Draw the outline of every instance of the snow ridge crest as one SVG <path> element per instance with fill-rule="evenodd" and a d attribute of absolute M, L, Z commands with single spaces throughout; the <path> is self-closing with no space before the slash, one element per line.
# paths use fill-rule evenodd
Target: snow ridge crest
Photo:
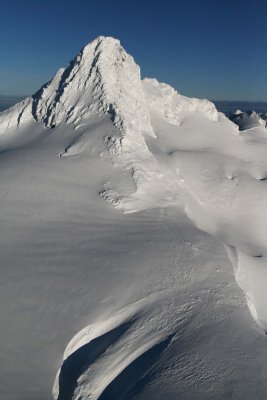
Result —
<path fill-rule="evenodd" d="M 125 128 L 129 127 L 130 121 L 135 120 L 135 128 L 141 128 L 138 124 L 142 125 L 142 130 L 151 131 L 148 114 L 146 111 L 145 102 L 141 87 L 140 70 L 131 56 L 126 53 L 119 41 L 113 38 L 101 36 L 85 46 L 66 69 L 60 69 L 53 79 L 36 93 L 33 98 L 33 116 L 38 121 L 42 121 L 48 129 L 64 121 L 79 124 L 80 120 L 89 117 L 92 112 L 99 113 L 110 113 L 118 127 Z"/>
<path fill-rule="evenodd" d="M 144 146 L 144 142 L 141 138 L 140 132 L 155 137 L 150 121 L 150 102 L 140 76 L 140 69 L 131 55 L 127 54 L 118 40 L 111 37 L 100 36 L 85 46 L 70 63 L 66 69 L 61 68 L 52 79 L 30 98 L 18 104 L 6 112 L 0 114 L 0 134 L 11 127 L 19 127 L 23 122 L 32 121 L 42 122 L 48 128 L 53 128 L 62 122 L 71 123 L 77 128 L 82 120 L 91 119 L 95 114 L 110 113 L 115 126 L 121 131 L 123 137 L 127 135 L 138 137 L 140 145 Z M 164 105 L 164 110 L 167 106 L 166 113 L 179 119 L 176 115 L 180 113 L 180 109 L 190 103 L 189 110 L 194 111 L 199 104 L 210 119 L 217 120 L 217 114 L 212 103 L 203 100 L 189 99 L 179 95 L 169 85 L 159 84 L 169 88 L 163 90 L 159 97 L 166 97 L 165 101 L 169 104 L 170 96 L 179 96 L 179 101 L 174 102 L 175 110 L 169 110 L 169 105 Z M 114 140 L 110 140 L 114 150 Z"/>

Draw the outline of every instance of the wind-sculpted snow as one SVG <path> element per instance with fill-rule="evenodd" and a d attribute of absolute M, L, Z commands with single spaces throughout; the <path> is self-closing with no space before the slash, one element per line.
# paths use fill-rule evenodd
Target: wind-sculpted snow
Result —
<path fill-rule="evenodd" d="M 144 323 L 144 314 L 148 314 L 144 299 L 118 312 L 108 320 L 101 321 L 85 328 L 74 337 L 65 350 L 63 363 L 58 373 L 54 384 L 53 393 L 55 399 L 61 400 L 89 398 L 94 399 L 124 399 L 138 383 L 152 368 L 160 354 L 169 344 L 173 334 L 146 332 L 146 335 L 138 335 L 140 324 L 139 319 Z M 148 326 L 144 330 L 152 329 Z"/>
<path fill-rule="evenodd" d="M 101 119 L 103 114 L 109 115 L 116 129 L 108 131 L 104 135 L 106 150 L 111 156 L 115 166 L 120 166 L 128 171 L 135 184 L 134 202 L 142 200 L 144 191 L 143 187 L 148 181 L 152 190 L 152 195 L 158 196 L 158 187 L 165 187 L 165 191 L 169 193 L 170 202 L 174 202 L 172 185 L 173 175 L 172 171 L 166 171 L 164 176 L 161 167 L 148 149 L 146 142 L 146 137 L 155 137 L 154 128 L 151 124 L 151 112 L 161 113 L 171 124 L 180 125 L 185 115 L 196 112 L 203 113 L 209 119 L 214 121 L 218 119 L 218 114 L 213 104 L 206 100 L 190 99 L 180 95 L 168 85 L 159 83 L 154 79 L 146 79 L 142 82 L 140 76 L 140 69 L 129 54 L 122 48 L 119 41 L 112 38 L 100 37 L 84 47 L 66 69 L 60 69 L 52 80 L 43 86 L 31 99 L 27 99 L 10 110 L 0 115 L 2 132 L 7 132 L 10 127 L 18 127 L 22 129 L 26 121 L 43 123 L 46 128 L 53 128 L 63 123 L 72 124 L 77 132 L 76 137 L 70 141 L 59 156 L 74 155 L 85 147 L 88 139 L 87 128 L 96 119 Z M 103 197 L 120 207 L 127 209 L 136 209 L 136 205 L 132 204 L 132 196 L 121 196 L 111 184 L 106 184 L 101 192 Z M 102 143 L 96 151 L 104 155 Z M 28 140 L 21 135 L 20 142 Z"/>
<path fill-rule="evenodd" d="M 13 360 L 16 378 L 8 385 L 3 398 L 15 400 L 13 392 L 18 391 L 19 398 L 47 398 L 47 391 L 36 394 L 29 383 L 48 385 L 55 376 L 53 395 L 56 400 L 100 400 L 194 399 L 247 400 L 266 397 L 267 359 L 265 337 L 253 327 L 243 299 L 228 268 L 227 254 L 233 265 L 236 280 L 244 292 L 251 314 L 263 331 L 267 331 L 266 263 L 267 259 L 267 140 L 265 115 L 238 112 L 229 120 L 207 100 L 191 99 L 181 95 L 168 85 L 149 78 L 141 80 L 139 68 L 116 39 L 100 37 L 83 48 L 66 69 L 62 69 L 31 98 L 26 99 L 0 115 L 2 235 L 3 272 L 1 276 L 8 300 L 1 298 L 0 305 L 7 334 L 2 342 L 6 359 Z M 8 363 L 1 367 L 7 377 L 13 375 Z M 21 371 L 21 366 L 30 373 L 26 378 Z M 33 357 L 32 365 L 26 364 Z"/>
<path fill-rule="evenodd" d="M 204 119 L 204 115 L 192 116 L 186 116 L 177 127 L 154 111 L 153 122 L 155 126 L 158 139 L 149 141 L 149 147 L 157 157 L 167 156 L 170 167 L 176 171 L 177 183 L 181 191 L 185 209 L 188 215 L 200 228 L 218 238 L 224 243 L 233 263 L 237 281 L 245 292 L 250 310 L 254 318 L 263 329 L 267 330 L 267 299 L 264 288 L 267 281 L 267 275 L 265 271 L 267 251 L 266 231 L 267 221 L 267 210 L 266 206 L 267 190 L 266 182 L 267 172 L 266 154 L 267 150 L 267 139 L 265 127 L 261 125 L 238 134 L 236 126 L 232 125 L 230 121 L 221 114 L 217 122 Z"/>
<path fill-rule="evenodd" d="M 253 128 L 258 127 L 266 127 L 267 115 L 267 113 L 258 113 L 254 111 L 251 111 L 243 112 L 239 110 L 235 110 L 237 111 L 229 116 L 230 120 L 234 122 L 239 128 L 242 131 Z"/>
<path fill-rule="evenodd" d="M 179 126 L 186 115 L 198 111 L 207 116 L 211 121 L 218 121 L 218 113 L 213 103 L 207 100 L 202 100 L 194 98 L 188 98 L 181 95 L 169 85 L 164 83 L 160 83 L 155 79 L 151 79 L 145 78 L 142 82 L 146 97 L 147 104 L 151 111 L 155 110 L 157 114 L 161 115 L 164 119 L 171 124 Z"/>
<path fill-rule="evenodd" d="M 7 133 L 9 130 L 18 128 L 22 125 L 32 120 L 32 115 L 31 111 L 32 105 L 32 100 L 31 98 L 27 98 L 24 100 L 7 110 L 1 113 L 0 114 L 0 135 L 4 133 Z"/>

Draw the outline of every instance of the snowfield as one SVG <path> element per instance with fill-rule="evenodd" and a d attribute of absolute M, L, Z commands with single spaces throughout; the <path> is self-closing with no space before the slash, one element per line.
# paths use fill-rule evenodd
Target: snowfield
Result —
<path fill-rule="evenodd" d="M 267 132 L 264 115 L 237 112 L 229 121 L 210 101 L 183 97 L 168 85 L 153 79 L 141 80 L 139 67 L 115 38 L 100 37 L 84 47 L 66 69 L 62 69 L 34 95 L 0 114 L 0 176 L 1 225 L 0 238 L 1 259 L 0 292 L 1 336 L 0 393 L 4 400 L 148 400 L 255 400 L 267 397 L 267 294 Z"/>

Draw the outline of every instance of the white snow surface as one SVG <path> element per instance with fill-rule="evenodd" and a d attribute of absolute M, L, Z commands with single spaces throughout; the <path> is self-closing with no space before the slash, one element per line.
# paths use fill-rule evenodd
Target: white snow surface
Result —
<path fill-rule="evenodd" d="M 266 113 L 258 113 L 254 111 L 249 111 L 243 112 L 240 110 L 236 110 L 234 114 L 230 115 L 230 119 L 237 125 L 241 131 L 251 129 L 249 128 L 262 127 L 260 126 L 266 127 L 267 115 Z"/>
<path fill-rule="evenodd" d="M 86 400 L 209 399 L 228 400 L 264 399 L 267 395 L 267 349 L 265 332 L 267 328 L 266 264 L 267 252 L 267 138 L 264 118 L 252 115 L 250 119 L 258 122 L 242 129 L 221 114 L 209 100 L 189 99 L 179 94 L 170 86 L 151 79 L 141 80 L 139 67 L 115 38 L 100 37 L 84 47 L 66 69 L 62 69 L 33 96 L 0 114 L 1 228 L 0 234 L 1 266 L 0 314 L 2 323 L 0 381 L 1 398 L 8 400 L 40 400 L 52 398 L 59 400 Z M 237 111 L 234 118 L 248 120 Z"/>

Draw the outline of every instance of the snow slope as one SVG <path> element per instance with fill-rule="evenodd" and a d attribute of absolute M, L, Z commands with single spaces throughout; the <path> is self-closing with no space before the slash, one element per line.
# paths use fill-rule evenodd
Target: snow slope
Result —
<path fill-rule="evenodd" d="M 261 399 L 266 397 L 267 350 L 264 332 L 267 328 L 266 265 L 267 248 L 266 219 L 267 138 L 265 126 L 260 123 L 241 131 L 208 101 L 183 97 L 168 85 L 153 79 L 141 80 L 139 67 L 114 38 L 99 37 L 83 48 L 66 69 L 62 69 L 33 96 L 0 114 L 1 228 L 0 234 L 1 266 L 0 311 L 2 326 L 0 384 L 2 397 L 8 400 L 28 399 L 35 400 L 48 399 L 53 386 L 53 398 L 60 400 L 190 399 Z M 252 320 L 247 310 L 243 292 L 252 315 L 259 327 Z"/>

